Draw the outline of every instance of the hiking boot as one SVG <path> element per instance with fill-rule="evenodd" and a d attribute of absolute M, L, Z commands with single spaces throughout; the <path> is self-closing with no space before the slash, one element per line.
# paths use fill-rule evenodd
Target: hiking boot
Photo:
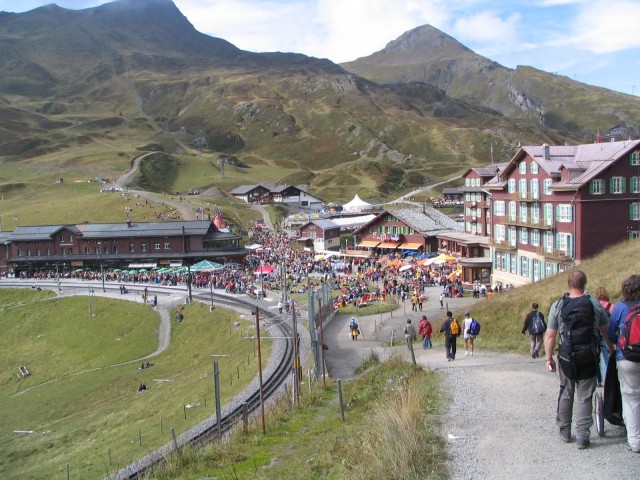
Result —
<path fill-rule="evenodd" d="M 565 443 L 570 443 L 571 441 L 571 433 L 570 429 L 560 429 L 560 435 L 562 439 Z"/>
<path fill-rule="evenodd" d="M 576 440 L 577 448 L 580 449 L 584 449 L 588 448 L 590 444 L 590 441 L 587 437 L 586 439 L 584 438 L 577 437 Z"/>

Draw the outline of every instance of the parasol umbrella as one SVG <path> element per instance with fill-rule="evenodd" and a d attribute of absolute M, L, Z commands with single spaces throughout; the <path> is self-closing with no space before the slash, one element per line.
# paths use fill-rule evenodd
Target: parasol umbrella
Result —
<path fill-rule="evenodd" d="M 404 265 L 404 262 L 403 262 L 399 260 L 393 260 L 387 263 L 388 268 L 389 267 L 400 267 Z"/>
<path fill-rule="evenodd" d="M 254 271 L 256 272 L 253 272 L 257 275 L 264 274 L 268 274 L 274 271 L 275 269 L 275 267 L 268 265 L 262 265 L 261 267 Z"/>
<path fill-rule="evenodd" d="M 207 260 L 203 260 L 191 266 L 191 271 L 198 272 L 213 272 L 223 270 L 224 266 L 218 263 Z"/>
<path fill-rule="evenodd" d="M 405 264 L 398 270 L 401 272 L 403 272 L 411 269 L 415 267 L 413 265 Z"/>

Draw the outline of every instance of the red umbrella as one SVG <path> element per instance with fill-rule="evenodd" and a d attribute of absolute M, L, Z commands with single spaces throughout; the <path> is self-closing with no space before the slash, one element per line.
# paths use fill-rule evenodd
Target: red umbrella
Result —
<path fill-rule="evenodd" d="M 268 265 L 263 265 L 255 271 L 254 274 L 258 275 L 261 274 L 268 274 L 274 271 L 275 269 L 275 267 Z"/>

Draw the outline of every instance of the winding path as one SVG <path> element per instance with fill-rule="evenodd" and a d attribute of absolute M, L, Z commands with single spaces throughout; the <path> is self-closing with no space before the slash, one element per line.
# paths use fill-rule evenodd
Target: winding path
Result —
<path fill-rule="evenodd" d="M 179 212 L 181 217 L 185 220 L 192 220 L 196 219 L 196 212 L 189 202 L 175 201 L 171 196 L 165 196 L 156 193 L 143 190 L 131 190 L 131 192 L 140 198 L 154 202 L 161 202 L 170 206 Z M 129 170 L 116 179 L 113 185 L 121 189 L 128 189 L 129 184 L 137 172 L 140 164 L 143 159 L 157 152 L 148 152 L 133 159 Z"/>
<path fill-rule="evenodd" d="M 171 334 L 171 322 L 168 307 L 159 306 L 155 308 L 159 315 L 160 319 L 158 329 L 158 346 L 155 351 L 145 356 L 100 367 L 67 373 L 61 376 L 33 386 L 15 393 L 13 397 L 21 395 L 35 389 L 57 381 L 64 377 L 75 376 L 83 374 L 107 369 L 141 362 L 155 357 L 167 350 L 170 344 Z M 136 302 L 135 297 L 116 296 L 107 291 L 107 294 L 99 295 L 109 297 Z"/>

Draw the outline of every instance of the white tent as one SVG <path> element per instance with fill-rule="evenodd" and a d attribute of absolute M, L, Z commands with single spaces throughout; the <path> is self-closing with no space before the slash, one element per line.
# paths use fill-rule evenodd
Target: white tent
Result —
<path fill-rule="evenodd" d="M 370 204 L 364 201 L 356 194 L 354 198 L 349 202 L 343 205 L 344 211 L 351 212 L 360 212 L 364 210 L 368 210 L 372 208 L 372 204 Z"/>

